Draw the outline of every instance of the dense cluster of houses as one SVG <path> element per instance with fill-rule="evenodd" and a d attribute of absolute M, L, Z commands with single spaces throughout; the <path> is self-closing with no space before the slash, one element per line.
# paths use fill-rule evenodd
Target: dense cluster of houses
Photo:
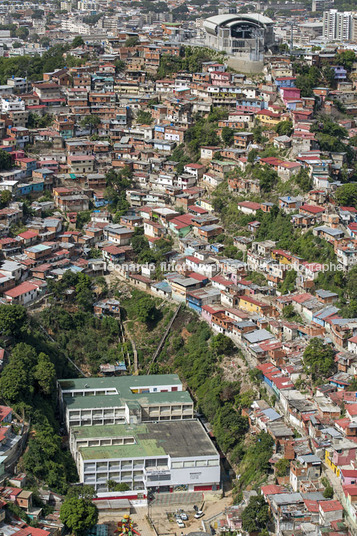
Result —
<path fill-rule="evenodd" d="M 334 195 L 343 175 L 350 172 L 346 152 L 324 153 L 311 129 L 316 107 L 328 115 L 338 112 L 336 100 L 343 104 L 347 116 L 335 121 L 347 130 L 349 138 L 356 136 L 357 88 L 344 69 L 335 64 L 335 53 L 311 53 L 310 65 L 329 63 L 335 72 L 336 90 L 316 86 L 313 97 L 302 97 L 289 56 L 271 56 L 266 61 L 264 73 L 259 79 L 230 71 L 221 61 L 203 61 L 200 72 L 179 72 L 154 81 L 162 56 L 180 57 L 181 44 L 169 40 L 153 43 L 147 34 L 134 47 L 126 44 L 132 33 L 124 31 L 105 39 L 104 48 L 83 45 L 71 53 L 79 58 L 97 49 L 97 56 L 76 67 L 66 67 L 43 74 L 43 80 L 30 83 L 26 78 L 12 76 L 0 88 L 0 149 L 12 160 L 9 169 L 0 171 L 0 303 L 31 306 L 48 294 L 48 280 L 59 280 L 67 270 L 95 276 L 115 272 L 119 278 L 148 294 L 187 305 L 212 327 L 213 331 L 228 336 L 241 348 L 249 364 L 258 368 L 270 393 L 276 396 L 275 408 L 258 399 L 247 412 L 253 433 L 267 431 L 275 441 L 271 463 L 277 483 L 261 487 L 279 534 L 315 535 L 317 526 L 326 528 L 325 535 L 346 535 L 345 518 L 357 531 L 357 392 L 349 390 L 357 374 L 357 319 L 345 318 L 337 304 L 339 295 L 317 285 L 317 276 L 326 268 L 321 263 L 311 262 L 277 246 L 273 240 L 258 241 L 256 235 L 261 223 L 256 218 L 258 210 L 269 214 L 274 204 L 255 200 L 263 196 L 260 182 L 247 172 L 253 163 L 275 171 L 283 184 L 304 169 L 313 186 L 307 194 L 279 196 L 278 207 L 290 217 L 295 229 L 308 230 L 334 247 L 339 271 L 348 272 L 357 262 L 357 208 L 337 205 Z M 219 145 L 201 145 L 199 162 L 183 163 L 174 161 L 172 154 L 183 143 L 197 113 L 206 114 L 218 107 L 227 109 L 227 118 L 218 121 Z M 297 388 L 304 378 L 303 353 L 312 337 L 321 338 L 335 350 L 336 373 L 314 392 L 302 392 Z M 225 256 L 222 234 L 226 231 L 214 206 L 212 191 L 226 180 L 232 197 L 239 193 L 238 213 L 252 217 L 241 236 L 234 236 L 233 245 L 243 255 Z M 130 171 L 131 185 L 126 191 L 127 212 L 112 214 L 106 174 L 111 171 Z M 14 479 L 0 491 L 0 521 L 9 500 L 24 509 L 31 518 L 41 515 L 31 504 L 31 495 Z M 153 253 L 164 239 L 172 238 L 172 250 L 165 253 L 162 265 L 138 264 L 133 239 L 143 232 Z M 1 455 L 1 448 L 15 445 L 17 436 L 4 416 L 0 434 L 0 474 L 6 473 L 10 461 Z M 241 529 L 241 506 L 228 509 L 217 528 L 222 531 Z M 94 304 L 95 315 L 119 315 L 120 300 L 108 299 Z M 19 524 L 5 534 L 24 532 L 18 536 L 48 536 L 52 530 Z M 281 296 L 278 289 L 292 269 L 296 274 L 296 291 Z M 333 481 L 335 497 L 327 498 L 321 479 L 323 466 Z M 125 371 L 125 362 L 102 366 L 102 374 Z M 267 143 L 279 151 L 280 157 L 259 157 Z M 291 132 L 280 136 L 275 127 L 283 121 L 291 121 Z M 163 35 L 175 35 L 175 25 L 159 25 Z M 276 470 L 282 457 L 290 462 L 285 475 Z M 266 142 L 256 140 L 255 126 L 262 125 Z M 225 126 L 233 130 L 232 142 L 226 146 L 224 141 Z M 149 112 L 152 119 L 142 125 L 141 111 Z M 266 279 L 262 285 L 250 273 L 259 272 Z M 49 121 L 45 128 L 33 125 L 41 119 Z M 71 32 L 71 17 L 62 29 Z M 283 314 L 286 307 L 294 312 L 293 318 Z M 84 212 L 87 216 L 84 225 L 79 224 Z M 186 35 L 181 26 L 176 35 Z M 255 149 L 257 157 L 248 158 Z"/>

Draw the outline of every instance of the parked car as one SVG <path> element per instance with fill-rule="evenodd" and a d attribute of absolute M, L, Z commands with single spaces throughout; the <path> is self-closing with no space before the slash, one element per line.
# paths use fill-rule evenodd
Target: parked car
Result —
<path fill-rule="evenodd" d="M 185 528 L 185 526 L 184 522 L 180 519 L 177 518 L 176 521 L 179 528 Z"/>
<path fill-rule="evenodd" d="M 182 512 L 178 515 L 180 515 L 181 520 L 186 521 L 188 520 L 188 515 L 184 512 Z"/>
<path fill-rule="evenodd" d="M 195 513 L 194 518 L 198 519 L 202 517 L 204 514 L 204 512 L 200 510 L 199 510 Z"/>

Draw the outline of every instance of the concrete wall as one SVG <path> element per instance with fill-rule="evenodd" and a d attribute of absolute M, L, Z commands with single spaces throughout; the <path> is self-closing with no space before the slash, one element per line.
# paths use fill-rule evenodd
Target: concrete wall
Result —
<path fill-rule="evenodd" d="M 264 61 L 251 61 L 248 57 L 230 56 L 226 56 L 224 61 L 226 62 L 228 66 L 234 69 L 239 72 L 250 74 L 258 74 L 263 72 L 264 65 Z"/>

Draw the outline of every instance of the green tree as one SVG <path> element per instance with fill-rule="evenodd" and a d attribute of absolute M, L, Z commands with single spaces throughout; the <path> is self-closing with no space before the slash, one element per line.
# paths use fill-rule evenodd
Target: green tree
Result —
<path fill-rule="evenodd" d="M 335 353 L 331 346 L 327 345 L 320 339 L 316 338 L 312 338 L 309 343 L 304 352 L 303 357 L 305 369 L 311 375 L 313 380 L 325 378 L 333 373 L 335 366 L 334 357 Z"/>
<path fill-rule="evenodd" d="M 7 206 L 10 202 L 12 199 L 12 194 L 9 190 L 5 190 L 0 193 L 0 207 L 3 208 Z"/>
<path fill-rule="evenodd" d="M 126 67 L 126 63 L 122 60 L 117 58 L 114 62 L 114 63 L 116 69 L 116 73 L 120 73 L 124 71 L 125 71 Z"/>
<path fill-rule="evenodd" d="M 330 484 L 326 486 L 323 493 L 323 497 L 327 499 L 333 499 L 334 493 L 333 487 Z"/>
<path fill-rule="evenodd" d="M 148 125 L 152 124 L 153 120 L 153 118 L 150 112 L 149 111 L 139 110 L 139 111 L 137 114 L 136 119 L 137 123 L 142 124 Z"/>
<path fill-rule="evenodd" d="M 347 297 L 354 301 L 357 301 L 357 266 L 353 266 L 348 272 L 346 277 L 345 286 L 345 291 L 347 295 Z"/>
<path fill-rule="evenodd" d="M 93 115 L 89 115 L 87 116 L 86 116 L 80 121 L 80 125 L 84 128 L 90 128 L 90 134 L 92 134 L 95 130 L 96 132 L 98 128 L 101 123 L 101 119 L 97 116 Z"/>
<path fill-rule="evenodd" d="M 19 26 L 15 33 L 18 38 L 22 40 L 26 40 L 29 35 L 29 30 L 28 28 L 24 26 Z"/>
<path fill-rule="evenodd" d="M 96 497 L 96 494 L 94 486 L 88 485 L 81 485 L 79 486 L 71 486 L 68 490 L 66 497 L 67 499 L 72 498 L 91 500 Z"/>
<path fill-rule="evenodd" d="M 26 311 L 24 307 L 20 305 L 0 305 L 0 331 L 1 335 L 6 336 L 19 337 L 25 328 L 27 318 Z"/>
<path fill-rule="evenodd" d="M 294 180 L 299 187 L 300 187 L 303 192 L 307 192 L 311 190 L 313 186 L 313 182 L 307 170 L 303 168 L 301 168 L 298 172 L 298 173 L 294 175 Z"/>
<path fill-rule="evenodd" d="M 9 153 L 3 150 L 0 150 L 0 171 L 8 170 L 11 169 L 12 165 L 12 161 L 11 157 Z"/>
<path fill-rule="evenodd" d="M 217 440 L 224 453 L 234 448 L 248 430 L 249 429 L 249 425 L 247 417 L 241 416 L 233 407 L 232 403 L 227 403 L 217 410 L 214 422 L 214 432 Z"/>
<path fill-rule="evenodd" d="M 348 304 L 341 308 L 341 309 L 339 313 L 343 318 L 357 318 L 357 301 L 356 299 L 352 299 Z"/>
<path fill-rule="evenodd" d="M 147 296 L 143 296 L 138 299 L 134 305 L 133 310 L 134 314 L 138 321 L 145 323 L 149 323 L 154 321 L 156 317 L 157 313 L 157 309 L 154 302 L 151 297 Z"/>
<path fill-rule="evenodd" d="M 250 533 L 255 532 L 261 531 L 266 528 L 270 520 L 269 515 L 269 507 L 262 495 L 250 497 L 247 507 L 243 510 L 242 515 L 242 526 L 244 530 Z"/>
<path fill-rule="evenodd" d="M 253 177 L 259 181 L 262 192 L 270 192 L 276 185 L 278 181 L 278 175 L 276 171 L 270 167 L 265 165 L 264 166 L 258 165 L 254 165 L 252 172 Z"/>
<path fill-rule="evenodd" d="M 290 467 L 290 460 L 289 460 L 285 458 L 281 458 L 276 462 L 275 466 L 275 470 L 276 476 L 281 477 L 283 477 L 287 475 Z"/>
<path fill-rule="evenodd" d="M 35 9 L 32 14 L 31 17 L 33 19 L 41 19 L 44 15 L 44 11 L 41 9 Z"/>
<path fill-rule="evenodd" d="M 336 64 L 341 65 L 348 71 L 350 72 L 355 61 L 356 61 L 356 57 L 355 53 L 351 50 L 346 50 L 336 55 Z"/>
<path fill-rule="evenodd" d="M 296 71 L 298 75 L 295 82 L 296 87 L 300 89 L 302 97 L 309 97 L 313 96 L 313 88 L 317 86 L 321 80 L 321 71 L 315 66 L 309 67 L 305 65 L 300 66 L 295 64 L 294 66 Z"/>
<path fill-rule="evenodd" d="M 334 195 L 336 202 L 341 206 L 346 206 L 357 207 L 357 183 L 348 183 L 338 187 Z"/>
<path fill-rule="evenodd" d="M 253 164 L 255 161 L 259 153 L 260 152 L 256 149 L 253 149 L 249 151 L 248 156 L 248 163 Z"/>
<path fill-rule="evenodd" d="M 31 112 L 30 113 L 28 117 L 28 127 L 31 128 L 44 128 L 50 126 L 53 122 L 54 118 L 53 115 L 49 114 L 46 113 L 45 115 L 41 116 L 35 113 Z"/>
<path fill-rule="evenodd" d="M 143 235 L 134 235 L 132 239 L 131 243 L 133 250 L 136 255 L 140 255 L 142 252 L 151 250 L 150 249 L 149 242 L 147 238 Z"/>
<path fill-rule="evenodd" d="M 302 319 L 300 315 L 297 313 L 296 312 L 292 304 L 289 304 L 285 306 L 282 312 L 282 316 L 286 319 L 288 320 L 302 323 Z"/>
<path fill-rule="evenodd" d="M 233 352 L 235 348 L 234 344 L 230 338 L 220 333 L 220 334 L 213 336 L 211 342 L 211 347 L 213 351 L 214 351 L 216 355 L 229 355 Z"/>
<path fill-rule="evenodd" d="M 91 259 L 98 259 L 102 257 L 102 251 L 100 249 L 96 248 L 91 248 L 90 251 L 89 255 Z"/>
<path fill-rule="evenodd" d="M 329 66 L 327 66 L 323 68 L 322 71 L 323 76 L 329 87 L 333 87 L 335 83 L 335 72 L 333 68 Z"/>
<path fill-rule="evenodd" d="M 284 279 L 279 288 L 280 292 L 283 294 L 294 291 L 296 286 L 296 282 L 297 272 L 294 270 L 290 270 L 286 272 L 286 275 Z"/>
<path fill-rule="evenodd" d="M 140 42 L 139 36 L 130 36 L 132 37 L 128 37 L 125 42 L 125 46 L 131 48 L 137 46 Z"/>
<path fill-rule="evenodd" d="M 353 157 L 352 149 L 342 141 L 348 138 L 348 134 L 347 130 L 336 122 L 329 116 L 320 116 L 318 120 L 311 126 L 311 132 L 314 132 L 319 143 L 321 150 L 331 152 L 346 152 L 349 160 Z"/>
<path fill-rule="evenodd" d="M 5 368 L 0 378 L 0 389 L 1 397 L 9 404 L 17 403 L 24 398 L 28 398 L 33 393 L 29 391 L 28 373 L 22 368 L 18 369 L 11 364 L 8 364 Z"/>
<path fill-rule="evenodd" d="M 71 48 L 74 48 L 81 47 L 85 44 L 83 38 L 80 36 L 76 36 L 73 40 L 71 44 Z"/>
<path fill-rule="evenodd" d="M 98 511 L 96 506 L 91 501 L 86 499 L 73 497 L 65 500 L 60 509 L 60 519 L 71 532 L 76 536 L 80 536 L 84 534 L 97 523 L 98 517 Z"/>
<path fill-rule="evenodd" d="M 76 228 L 78 229 L 82 229 L 84 225 L 90 221 L 91 217 L 91 211 L 89 210 L 87 211 L 85 211 L 77 213 L 76 224 Z"/>
<path fill-rule="evenodd" d="M 293 130 L 293 124 L 291 120 L 284 120 L 279 122 L 276 126 L 276 131 L 279 136 L 283 136 L 284 135 L 289 136 L 292 134 Z"/>
<path fill-rule="evenodd" d="M 34 379 L 36 380 L 38 388 L 45 396 L 49 396 L 50 394 L 55 392 L 56 380 L 56 373 L 54 365 L 51 361 L 49 357 L 45 354 L 41 352 L 38 356 L 37 364 L 34 370 Z"/>
<path fill-rule="evenodd" d="M 40 44 L 44 47 L 49 47 L 50 43 L 50 38 L 46 36 L 40 39 Z"/>
<path fill-rule="evenodd" d="M 37 361 L 37 356 L 36 351 L 31 345 L 24 343 L 18 343 L 13 349 L 10 355 L 9 363 L 5 368 L 0 378 L 0 391 L 5 399 L 11 403 L 23 401 L 30 402 L 34 391 L 33 380 L 33 369 Z"/>
<path fill-rule="evenodd" d="M 258 143 L 262 143 L 264 140 L 263 132 L 263 128 L 259 121 L 256 126 L 252 129 L 252 132 L 254 137 L 254 141 Z"/>
<path fill-rule="evenodd" d="M 233 144 L 234 138 L 234 130 L 229 127 L 224 127 L 223 126 L 221 135 L 222 139 L 226 146 L 230 146 Z"/>
<path fill-rule="evenodd" d="M 117 482 L 113 480 L 109 480 L 108 479 L 107 484 L 108 491 L 119 491 L 117 492 L 123 491 L 121 492 L 129 491 L 130 489 L 129 485 L 125 483 L 117 483 Z"/>

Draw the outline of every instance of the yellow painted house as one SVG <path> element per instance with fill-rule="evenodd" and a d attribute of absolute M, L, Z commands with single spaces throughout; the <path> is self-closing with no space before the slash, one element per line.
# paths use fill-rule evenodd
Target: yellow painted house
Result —
<path fill-rule="evenodd" d="M 213 202 L 209 200 L 205 199 L 200 199 L 198 203 L 200 207 L 201 207 L 206 210 L 210 212 L 212 212 L 214 211 Z"/>
<path fill-rule="evenodd" d="M 263 125 L 272 126 L 276 126 L 281 120 L 281 114 L 279 113 L 275 113 L 267 109 L 257 112 L 256 116 Z"/>
<path fill-rule="evenodd" d="M 240 296 L 239 299 L 239 308 L 245 311 L 252 313 L 258 313 L 263 315 L 265 314 L 269 314 L 270 310 L 270 305 L 264 303 L 256 300 L 252 298 L 249 296 Z"/>
<path fill-rule="evenodd" d="M 332 450 L 330 450 L 326 449 L 325 454 L 325 462 L 335 474 L 339 477 L 340 475 L 340 468 L 333 463 L 332 460 Z"/>
<path fill-rule="evenodd" d="M 271 255 L 272 259 L 282 264 L 290 265 L 292 263 L 292 259 L 293 259 L 292 255 L 285 251 L 280 249 L 278 250 L 272 250 Z"/>

